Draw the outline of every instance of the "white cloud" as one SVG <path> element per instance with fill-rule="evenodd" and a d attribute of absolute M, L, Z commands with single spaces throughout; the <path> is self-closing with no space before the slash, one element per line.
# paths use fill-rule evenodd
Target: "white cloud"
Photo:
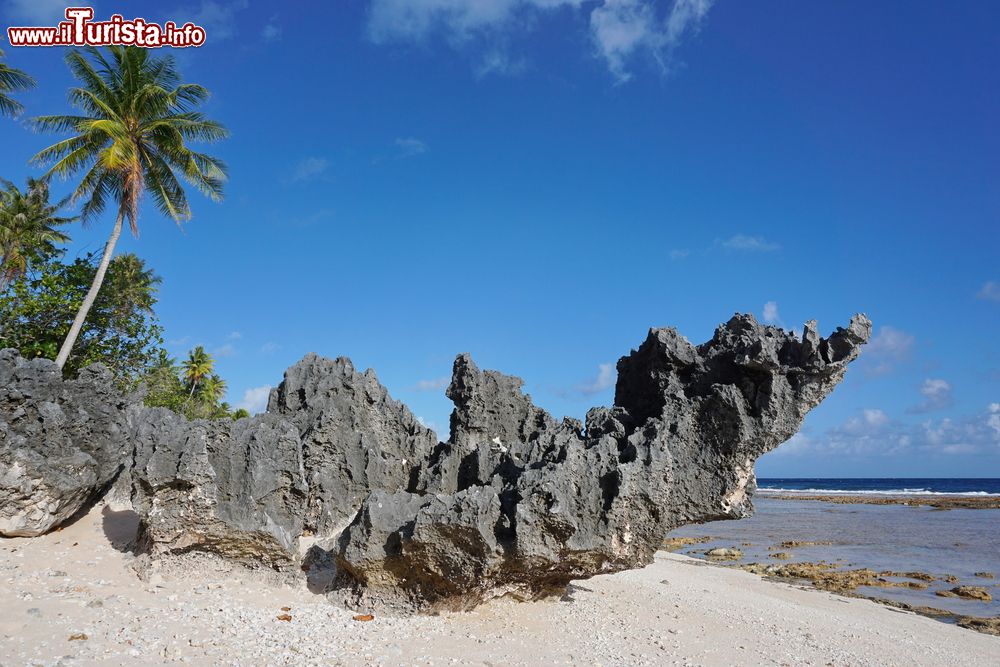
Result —
<path fill-rule="evenodd" d="M 395 143 L 398 150 L 397 157 L 404 158 L 419 155 L 427 152 L 428 148 L 427 144 L 422 140 L 411 137 L 406 138 L 396 138 Z"/>
<path fill-rule="evenodd" d="M 874 376 L 884 375 L 894 370 L 897 365 L 908 360 L 915 345 L 915 337 L 908 333 L 887 325 L 879 328 L 878 332 L 862 350 L 862 357 L 865 361 L 864 373 Z"/>
<path fill-rule="evenodd" d="M 307 181 L 318 176 L 327 170 L 329 163 L 327 159 L 320 157 L 309 157 L 302 160 L 296 165 L 291 178 L 293 182 Z"/>
<path fill-rule="evenodd" d="M 997 451 L 1000 440 L 1000 403 L 993 403 L 986 411 L 957 418 L 929 419 L 915 425 L 893 420 L 880 409 L 867 409 L 820 435 L 798 434 L 776 450 L 781 454 L 794 456 L 829 457 L 933 456 L 980 455 Z"/>
<path fill-rule="evenodd" d="M 486 53 L 479 64 L 475 69 L 475 74 L 478 79 L 492 74 L 503 75 L 516 75 L 522 73 L 527 67 L 527 61 L 523 58 L 512 57 L 505 49 L 499 48 L 494 48 Z"/>
<path fill-rule="evenodd" d="M 604 59 L 610 71 L 621 84 L 633 76 L 627 71 L 626 64 L 636 53 L 644 52 L 651 56 L 665 71 L 672 52 L 687 32 L 696 30 L 712 4 L 713 0 L 676 0 L 664 22 L 657 17 L 655 3 L 644 0 L 607 0 L 602 4 L 594 8 L 590 17 L 590 26 L 599 56 Z"/>
<path fill-rule="evenodd" d="M 889 418 L 884 411 L 877 409 L 864 409 L 862 412 L 865 423 L 872 427 L 880 427 L 889 423 Z"/>
<path fill-rule="evenodd" d="M 418 391 L 434 391 L 442 389 L 448 386 L 451 378 L 445 377 L 439 377 L 439 378 L 420 380 L 412 387 Z"/>
<path fill-rule="evenodd" d="M 236 33 L 236 14 L 248 8 L 248 0 L 233 0 L 227 1 L 203 0 L 198 11 L 189 18 L 184 19 L 206 28 L 206 41 L 222 41 L 232 38 Z"/>
<path fill-rule="evenodd" d="M 952 392 L 952 386 L 947 381 L 940 379 L 929 378 L 924 380 L 920 388 L 920 393 L 924 396 L 924 400 L 918 405 L 910 409 L 909 412 L 914 413 L 925 413 L 949 407 L 953 403 Z"/>
<path fill-rule="evenodd" d="M 262 386 L 248 389 L 244 392 L 242 400 L 238 403 L 237 407 L 245 409 L 252 414 L 257 414 L 262 412 L 266 409 L 269 396 L 272 387 L 269 385 Z"/>
<path fill-rule="evenodd" d="M 783 325 L 778 309 L 778 304 L 774 301 L 767 301 L 763 307 L 762 316 L 765 323 L 772 324 Z"/>
<path fill-rule="evenodd" d="M 270 354 L 275 352 L 281 349 L 280 345 L 272 341 L 267 341 L 260 347 L 260 352 L 266 354 Z"/>
<path fill-rule="evenodd" d="M 226 343 L 210 351 L 212 356 L 218 358 L 224 358 L 234 356 L 238 350 L 230 343 Z"/>
<path fill-rule="evenodd" d="M 615 382 L 615 369 L 613 364 L 608 363 L 599 364 L 597 376 L 594 378 L 577 386 L 577 390 L 583 395 L 588 396 L 599 393 L 613 386 Z"/>
<path fill-rule="evenodd" d="M 681 260 L 687 258 L 690 254 L 690 249 L 674 249 L 670 251 L 669 256 L 671 260 Z"/>
<path fill-rule="evenodd" d="M 191 340 L 191 336 L 184 336 L 182 337 L 168 340 L 167 345 L 172 348 L 178 348 L 187 345 Z"/>
<path fill-rule="evenodd" d="M 418 42 L 427 38 L 431 33 L 440 32 L 454 44 L 465 42 L 484 32 L 495 31 L 509 26 L 519 12 L 555 9 L 565 5 L 580 6 L 584 0 L 373 0 L 370 4 L 368 30 L 370 38 L 377 43 L 396 41 Z"/>
<path fill-rule="evenodd" d="M 796 455 L 807 451 L 813 446 L 813 442 L 808 435 L 801 431 L 794 435 L 787 441 L 774 450 L 775 455 Z"/>
<path fill-rule="evenodd" d="M 887 425 L 890 421 L 885 412 L 880 409 L 869 408 L 863 410 L 859 416 L 849 418 L 840 428 L 846 433 L 854 435 L 865 435 L 870 433 Z"/>
<path fill-rule="evenodd" d="M 881 327 L 876 335 L 868 344 L 865 349 L 868 354 L 884 356 L 897 360 L 906 359 L 909 355 L 915 342 L 914 336 L 891 326 L 886 325 Z"/>
<path fill-rule="evenodd" d="M 272 16 L 262 29 L 261 34 L 262 39 L 266 42 L 271 42 L 280 40 L 282 33 L 282 28 L 277 22 L 277 16 Z"/>
<path fill-rule="evenodd" d="M 729 250 L 748 252 L 770 252 L 780 250 L 780 245 L 759 236 L 752 236 L 741 234 L 737 234 L 726 239 L 716 242 L 721 246 Z"/>
<path fill-rule="evenodd" d="M 59 22 L 65 20 L 65 9 L 69 6 L 78 6 L 63 0 L 8 0 L 4 5 L 6 10 L 3 23 L 10 25 L 9 19 L 17 19 L 31 26 L 54 26 Z M 92 2 L 82 6 L 94 6 Z"/>
<path fill-rule="evenodd" d="M 591 14 L 591 30 L 600 56 L 605 60 L 610 71 L 622 83 L 632 78 L 625 66 L 627 60 L 636 50 L 647 49 L 654 53 L 658 53 L 661 47 L 659 43 L 661 36 L 652 6 L 638 0 L 607 0 L 604 4 L 595 8 Z"/>
<path fill-rule="evenodd" d="M 685 35 L 695 32 L 715 0 L 675 0 L 666 16 L 657 11 L 659 3 L 654 0 L 597 0 L 593 3 L 583 0 L 371 0 L 368 27 L 369 38 L 375 43 L 404 42 L 419 43 L 436 34 L 442 35 L 453 48 L 463 48 L 478 39 L 491 45 L 491 53 L 476 70 L 479 77 L 489 73 L 515 73 L 523 69 L 523 61 L 496 49 L 496 42 L 504 43 L 503 34 L 512 31 L 528 31 L 533 30 L 538 18 L 563 10 L 578 12 L 589 10 L 589 34 L 597 53 L 619 83 L 632 78 L 627 69 L 628 62 L 638 54 L 650 55 L 665 72 L 674 51 Z"/>
<path fill-rule="evenodd" d="M 980 299 L 997 302 L 1000 302 L 1000 283 L 992 281 L 987 281 L 982 287 L 976 295 Z"/>
<path fill-rule="evenodd" d="M 239 331 L 232 331 L 227 337 L 228 339 L 233 340 L 237 340 L 242 338 L 242 333 Z"/>

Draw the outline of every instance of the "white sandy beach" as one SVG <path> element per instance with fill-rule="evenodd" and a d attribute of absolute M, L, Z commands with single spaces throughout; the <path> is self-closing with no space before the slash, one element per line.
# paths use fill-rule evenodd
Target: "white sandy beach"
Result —
<path fill-rule="evenodd" d="M 784 665 L 1000 665 L 1000 639 L 868 602 L 766 581 L 745 572 L 718 567 L 679 555 L 660 553 L 651 567 L 579 582 L 566 599 L 535 603 L 496 601 L 469 613 L 413 618 L 380 617 L 370 622 L 353 621 L 350 613 L 301 588 L 268 586 L 250 575 L 218 582 L 193 571 L 182 578 L 156 576 L 144 584 L 127 565 L 131 557 L 115 549 L 104 528 L 114 537 L 120 522 L 105 521 L 99 505 L 82 519 L 60 531 L 36 539 L 8 539 L 0 542 L 0 610 L 0 665 L 146 665 L 170 663 L 245 665 L 532 665 L 555 664 L 616 665 Z M 291 621 L 277 620 L 287 606 Z"/>

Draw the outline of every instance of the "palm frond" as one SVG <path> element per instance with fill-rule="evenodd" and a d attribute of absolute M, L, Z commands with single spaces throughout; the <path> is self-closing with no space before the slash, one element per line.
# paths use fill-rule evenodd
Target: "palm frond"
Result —
<path fill-rule="evenodd" d="M 215 142 L 229 136 L 226 128 L 195 110 L 210 94 L 202 85 L 181 82 L 174 60 L 140 48 L 115 46 L 99 49 L 90 47 L 67 54 L 66 61 L 79 84 L 68 92 L 70 101 L 81 115 L 42 116 L 33 120 L 35 129 L 73 134 L 39 152 L 32 160 L 48 166 L 46 177 L 82 174 L 82 179 L 71 196 L 73 202 L 82 202 L 81 215 L 85 222 L 93 219 L 114 201 L 118 213 L 128 218 L 133 233 L 138 234 L 138 208 L 142 193 L 147 192 L 161 214 L 178 222 L 192 217 L 187 195 L 178 179 L 185 181 L 213 200 L 220 201 L 227 176 L 226 165 L 219 159 L 192 149 L 188 142 Z"/>

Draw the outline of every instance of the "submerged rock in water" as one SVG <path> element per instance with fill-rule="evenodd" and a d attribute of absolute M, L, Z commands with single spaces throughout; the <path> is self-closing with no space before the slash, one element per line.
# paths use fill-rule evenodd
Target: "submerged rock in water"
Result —
<path fill-rule="evenodd" d="M 414 489 L 371 494 L 341 537 L 336 552 L 338 571 L 329 596 L 348 605 L 404 611 L 470 608 L 487 599 L 507 594 L 530 600 L 563 589 L 570 580 L 647 565 L 668 531 L 687 523 L 742 517 L 750 514 L 754 460 L 795 434 L 805 414 L 832 390 L 870 336 L 871 323 L 862 315 L 824 340 L 810 321 L 801 338 L 741 315 L 718 328 L 712 340 L 695 347 L 672 329 L 653 329 L 639 348 L 619 361 L 615 407 L 591 409 L 584 424 L 568 418 L 557 422 L 521 392 L 522 380 L 478 368 L 466 354 L 457 358 L 448 395 L 455 403 L 449 441 L 436 448 Z"/>
<path fill-rule="evenodd" d="M 944 597 L 952 597 L 989 602 L 993 599 L 991 594 L 985 587 L 979 586 L 958 586 L 948 590 L 937 590 L 936 595 Z"/>
<path fill-rule="evenodd" d="M 100 495 L 127 463 L 131 446 L 125 408 L 139 401 L 136 396 L 126 396 L 115 390 L 111 372 L 99 365 L 88 367 L 74 380 L 64 380 L 56 363 L 44 359 L 24 360 L 12 349 L 0 350 L 0 536 L 37 536 L 59 526 Z"/>

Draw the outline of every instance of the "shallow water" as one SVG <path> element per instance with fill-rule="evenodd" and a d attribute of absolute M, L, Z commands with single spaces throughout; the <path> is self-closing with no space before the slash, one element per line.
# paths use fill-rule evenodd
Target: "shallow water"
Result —
<path fill-rule="evenodd" d="M 759 497 L 755 499 L 756 515 L 748 519 L 686 526 L 669 533 L 671 537 L 712 536 L 711 542 L 683 547 L 677 552 L 697 557 L 713 547 L 737 547 L 745 555 L 738 564 L 757 562 L 775 564 L 825 561 L 841 564 L 845 569 L 870 568 L 874 570 L 919 571 L 939 577 L 955 575 L 959 582 L 931 581 L 928 589 L 880 588 L 857 589 L 860 594 L 939 608 L 963 615 L 992 616 L 1000 614 L 1000 510 L 943 510 L 896 505 L 845 505 L 814 501 L 780 500 Z M 936 596 L 935 591 L 946 590 L 959 585 L 985 586 L 995 598 L 989 603 Z M 830 541 L 834 544 L 781 549 L 793 556 L 788 560 L 777 560 L 768 557 L 775 552 L 767 548 L 791 540 L 798 541 Z M 974 572 L 993 572 L 997 579 L 975 578 Z"/>
<path fill-rule="evenodd" d="M 828 494 L 875 495 L 940 495 L 981 496 L 1000 495 L 1000 478 L 760 478 L 757 480 L 758 490 L 785 493 L 794 493 L 798 492 Z"/>

